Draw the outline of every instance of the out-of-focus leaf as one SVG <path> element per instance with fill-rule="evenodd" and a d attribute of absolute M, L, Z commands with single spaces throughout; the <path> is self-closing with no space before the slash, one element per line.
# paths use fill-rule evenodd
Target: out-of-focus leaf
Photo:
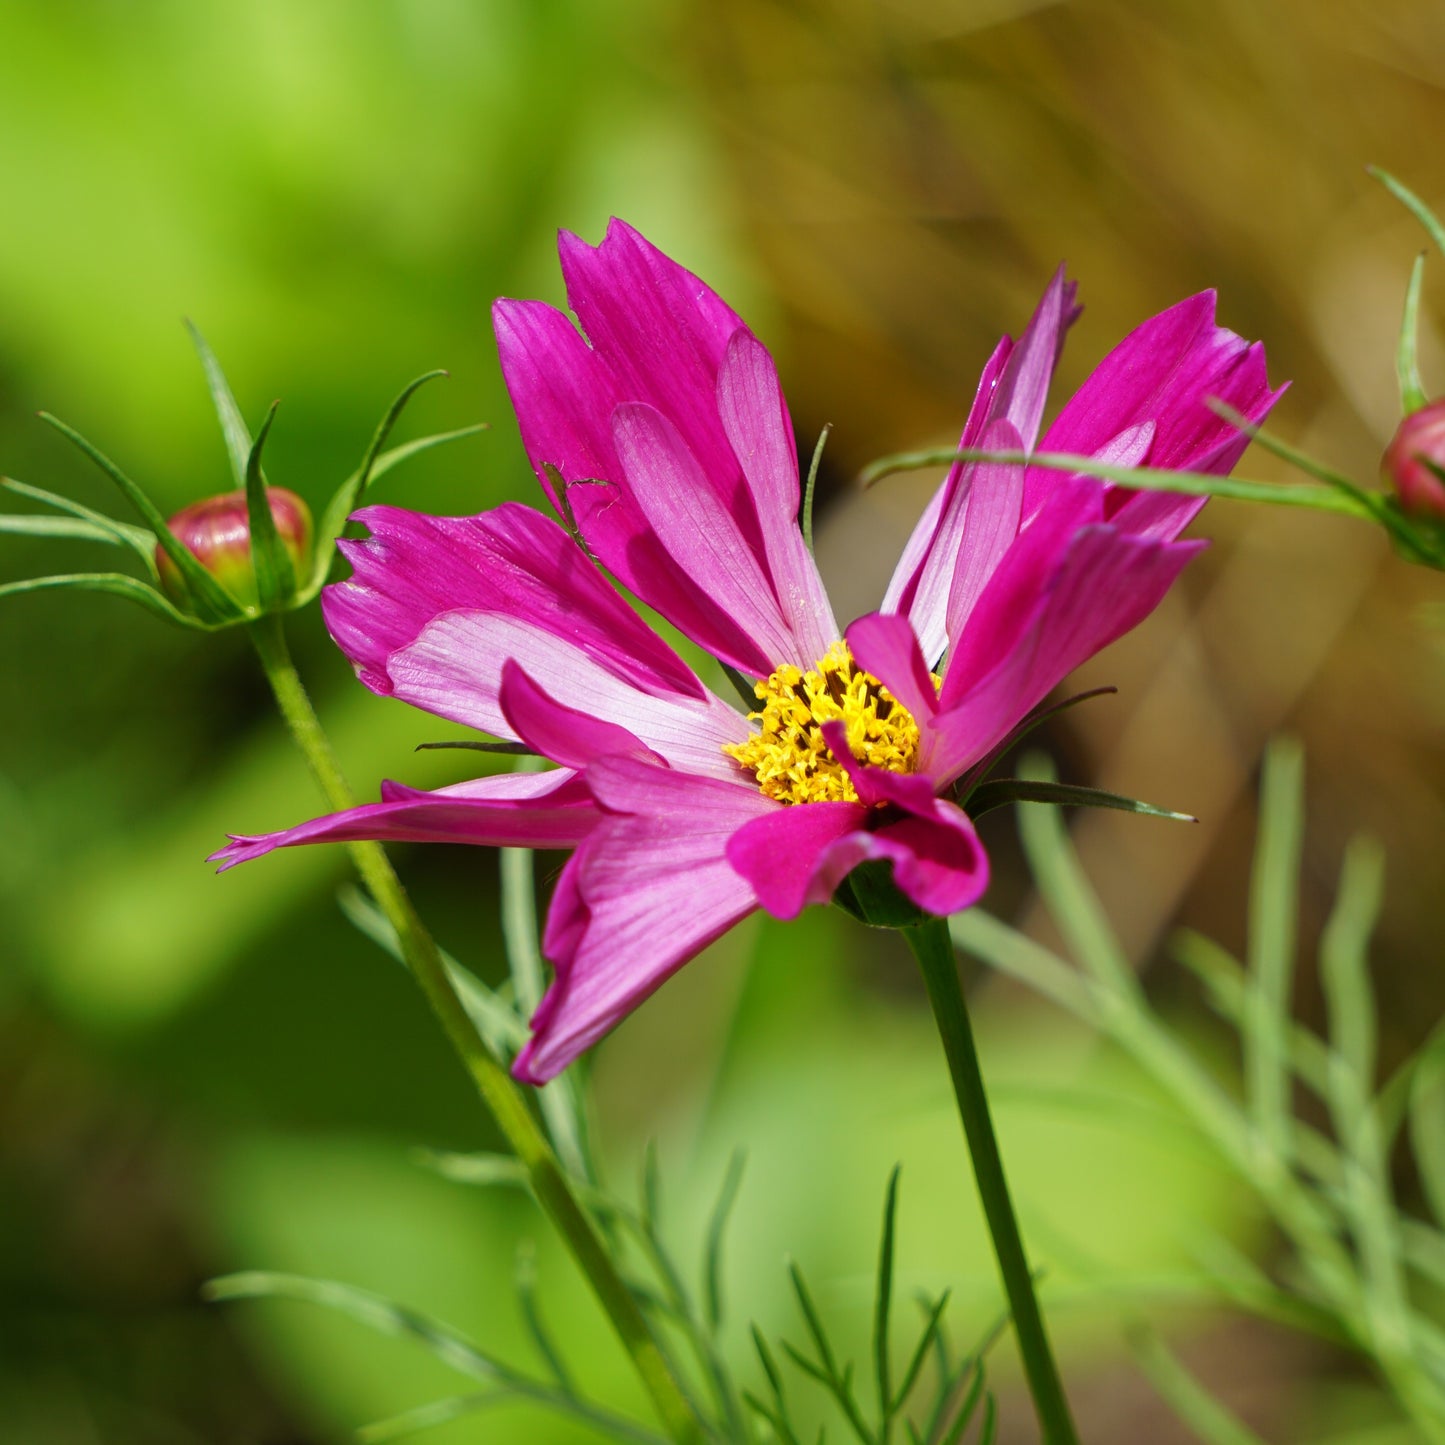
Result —
<path fill-rule="evenodd" d="M 877 1390 L 881 1418 L 880 1445 L 887 1445 L 893 1416 L 893 1408 L 889 1348 L 889 1329 L 892 1300 L 895 1257 L 897 1203 L 900 1166 L 895 1164 L 889 1175 L 886 1194 L 877 1273 L 873 1327 L 873 1349 Z"/>
<path fill-rule="evenodd" d="M 1445 1227 L 1445 1052 L 1436 1050 L 1416 1068 L 1412 1089 L 1409 1116 L 1410 1136 L 1423 1188 L 1438 1223 Z"/>
<path fill-rule="evenodd" d="M 528 1188 L 528 1176 L 525 1167 L 513 1156 L 487 1152 L 462 1154 L 422 1149 L 415 1152 L 417 1162 L 450 1180 L 471 1185 Z"/>
<path fill-rule="evenodd" d="M 744 1152 L 740 1148 L 731 1155 L 724 1179 L 709 1219 L 704 1248 L 704 1312 L 709 1329 L 715 1333 L 720 1326 L 723 1315 L 721 1280 L 722 1249 L 728 1220 L 740 1187 L 745 1160 Z"/>
<path fill-rule="evenodd" d="M 1277 739 L 1266 754 L 1261 789 L 1259 829 L 1252 875 L 1249 935 L 1249 995 L 1244 1035 L 1247 1084 L 1253 1117 L 1267 1144 L 1282 1157 L 1289 1155 L 1290 1073 L 1287 1049 L 1295 948 L 1297 898 L 1304 814 L 1302 753 L 1297 743 Z"/>
<path fill-rule="evenodd" d="M 1445 255 L 1445 227 L 1423 201 L 1412 191 L 1390 173 L 1377 166 L 1366 166 L 1367 173 L 1382 183 L 1418 220 L 1438 249 Z"/>
<path fill-rule="evenodd" d="M 1264 1445 L 1263 1441 L 1230 1412 L 1188 1372 L 1153 1330 L 1139 1324 L 1128 1331 L 1127 1336 L 1136 1360 L 1157 1391 L 1179 1418 L 1207 1445 Z"/>

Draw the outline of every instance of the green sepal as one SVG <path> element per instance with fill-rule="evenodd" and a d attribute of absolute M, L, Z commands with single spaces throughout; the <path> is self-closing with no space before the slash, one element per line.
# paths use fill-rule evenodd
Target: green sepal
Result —
<path fill-rule="evenodd" d="M 219 362 L 200 331 L 188 317 L 185 325 L 200 359 L 225 442 L 232 471 L 238 489 L 246 488 L 248 466 L 252 450 L 251 436 Z"/>
<path fill-rule="evenodd" d="M 141 580 L 124 573 L 81 573 L 20 580 L 0 586 L 0 598 L 45 590 L 70 589 L 110 593 L 137 603 L 161 618 L 176 625 L 197 630 L 210 631 L 223 624 L 210 624 L 179 610 L 160 591 Z"/>
<path fill-rule="evenodd" d="M 128 500 L 154 534 L 159 546 L 176 566 L 187 586 L 199 620 L 206 623 L 225 623 L 246 619 L 245 609 L 205 568 L 172 532 L 165 518 L 143 490 L 80 433 L 50 413 L 40 412 L 40 418 L 64 436 L 106 474 Z"/>
<path fill-rule="evenodd" d="M 1418 354 L 1418 316 L 1425 257 L 1423 252 L 1416 257 L 1408 285 L 1396 357 L 1396 367 L 1401 397 L 1402 413 L 1409 415 L 1425 407 L 1428 401 L 1419 369 Z"/>
<path fill-rule="evenodd" d="M 277 531 L 261 466 L 262 453 L 280 402 L 274 400 L 246 459 L 245 486 L 250 537 L 250 557 L 255 578 L 258 607 L 263 615 L 281 611 L 295 594 L 295 571 Z"/>
<path fill-rule="evenodd" d="M 852 870 L 835 894 L 834 901 L 869 926 L 892 929 L 914 927 L 929 921 L 933 916 L 917 906 L 898 889 L 893 879 L 893 866 L 888 860 L 870 860 L 859 865 Z"/>
<path fill-rule="evenodd" d="M 450 374 L 438 368 L 415 378 L 395 398 L 379 423 L 359 468 L 338 487 L 323 512 L 316 536 L 316 556 L 310 581 L 297 595 L 297 605 L 310 601 L 327 581 L 334 558 L 334 545 L 344 529 L 350 513 L 355 510 L 372 481 L 384 471 L 382 448 L 412 395 L 428 381 Z M 464 431 L 412 444 L 413 452 L 423 450 L 426 445 L 468 433 Z"/>
<path fill-rule="evenodd" d="M 979 785 L 962 804 L 970 817 L 975 819 L 992 810 L 1016 802 L 1045 803 L 1060 806 L 1094 807 L 1190 822 L 1198 822 L 1195 816 L 1162 808 L 1118 794 L 1094 788 L 1040 780 L 1006 778 L 990 780 Z"/>
<path fill-rule="evenodd" d="M 124 523 L 58 494 L 6 477 L 0 477 L 0 488 L 51 507 L 92 528 L 93 532 L 86 533 L 78 530 L 45 532 L 38 524 L 43 518 L 7 516 L 4 522 L 29 525 L 0 525 L 0 530 L 44 535 L 82 537 L 131 547 L 144 562 L 153 580 L 157 579 L 154 556 L 157 538 L 150 531 Z"/>
<path fill-rule="evenodd" d="M 539 756 L 523 743 L 506 740 L 488 740 L 456 739 L 418 743 L 415 747 L 414 751 L 433 750 L 465 750 L 504 755 Z"/>

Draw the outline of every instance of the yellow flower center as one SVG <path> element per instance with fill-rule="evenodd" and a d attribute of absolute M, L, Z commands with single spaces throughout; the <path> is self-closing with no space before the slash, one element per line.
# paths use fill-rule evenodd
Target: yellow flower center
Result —
<path fill-rule="evenodd" d="M 854 757 L 865 764 L 904 773 L 914 772 L 920 739 L 919 727 L 912 715 L 879 680 L 857 666 L 846 643 L 838 641 L 814 668 L 806 672 L 788 663 L 754 686 L 762 708 L 749 715 L 761 728 L 743 743 L 723 745 L 723 751 L 754 772 L 762 793 L 786 804 L 860 800 L 851 780 L 830 751 L 820 725 L 836 720 L 846 725 L 848 745 Z"/>

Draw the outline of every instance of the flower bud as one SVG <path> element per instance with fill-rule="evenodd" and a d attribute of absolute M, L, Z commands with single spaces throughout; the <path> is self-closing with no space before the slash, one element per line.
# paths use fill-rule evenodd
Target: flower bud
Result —
<path fill-rule="evenodd" d="M 238 490 L 188 505 L 169 520 L 169 526 L 180 541 L 239 603 L 255 607 L 258 601 L 252 558 L 246 491 Z M 278 536 L 291 562 L 296 581 L 302 580 L 310 564 L 313 519 L 305 502 L 291 491 L 277 487 L 266 488 Z M 161 548 L 157 546 L 156 561 L 162 585 L 173 600 L 184 604 L 188 592 L 177 568 Z"/>
<path fill-rule="evenodd" d="M 1404 510 L 1411 514 L 1445 520 L 1445 481 L 1432 467 L 1445 470 L 1445 397 L 1405 416 L 1382 458 L 1382 476 L 1394 489 Z"/>

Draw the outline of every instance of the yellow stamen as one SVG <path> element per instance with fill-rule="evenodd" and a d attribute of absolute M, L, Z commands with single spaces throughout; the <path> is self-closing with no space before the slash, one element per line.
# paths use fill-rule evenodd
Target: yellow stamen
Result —
<path fill-rule="evenodd" d="M 904 773 L 914 772 L 921 735 L 914 717 L 879 680 L 857 666 L 846 643 L 840 642 L 809 672 L 787 663 L 754 687 L 763 708 L 749 715 L 761 728 L 743 743 L 724 745 L 723 751 L 754 772 L 762 793 L 786 804 L 859 800 L 851 780 L 829 750 L 820 725 L 835 719 L 844 723 L 852 756 L 865 764 Z"/>

